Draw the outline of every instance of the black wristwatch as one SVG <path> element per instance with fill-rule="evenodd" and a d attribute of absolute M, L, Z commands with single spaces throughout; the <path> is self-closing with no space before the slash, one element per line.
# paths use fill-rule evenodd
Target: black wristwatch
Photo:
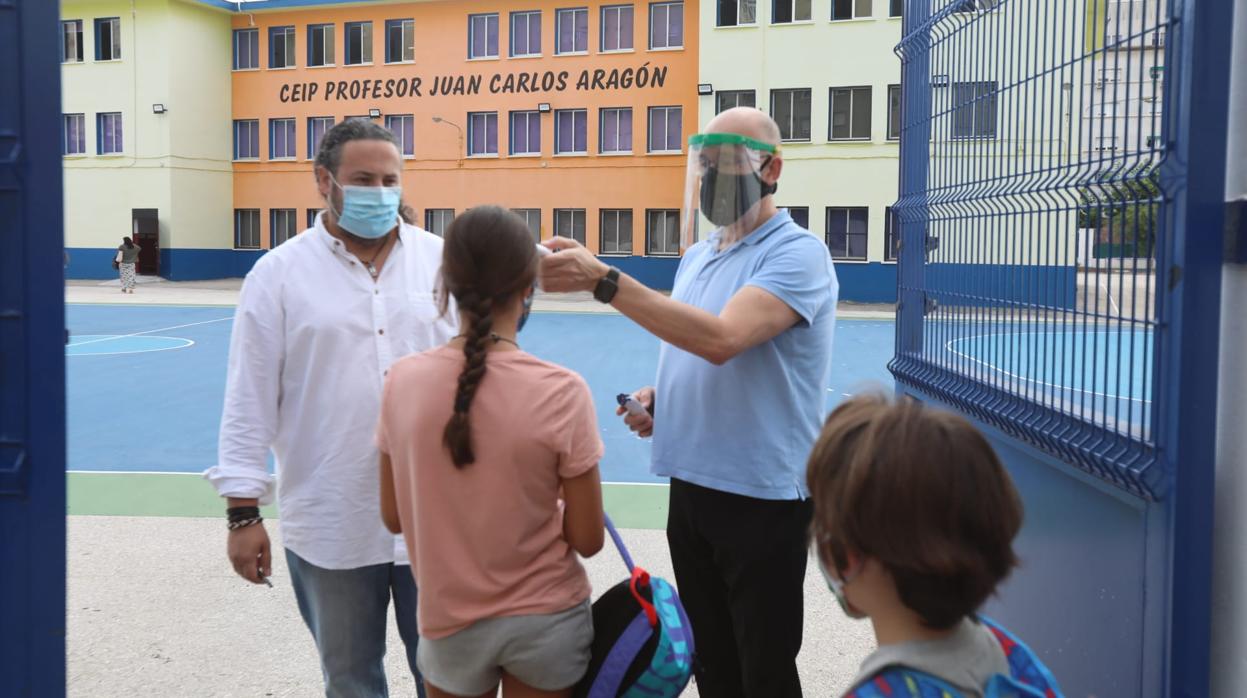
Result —
<path fill-rule="evenodd" d="M 607 304 L 611 303 L 618 290 L 618 281 L 621 271 L 617 268 L 612 266 L 606 275 L 597 284 L 593 292 L 593 296 L 597 301 Z"/>

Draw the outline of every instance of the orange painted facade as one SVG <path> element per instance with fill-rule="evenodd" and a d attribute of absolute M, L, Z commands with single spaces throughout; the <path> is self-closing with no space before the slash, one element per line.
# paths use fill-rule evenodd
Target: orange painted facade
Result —
<path fill-rule="evenodd" d="M 554 235 L 555 209 L 584 209 L 586 246 L 598 253 L 602 209 L 632 210 L 631 256 L 647 256 L 647 211 L 680 209 L 686 161 L 683 154 L 649 154 L 647 128 L 650 107 L 682 108 L 681 152 L 697 127 L 698 11 L 696 0 L 683 2 L 683 47 L 674 49 L 650 50 L 651 2 L 633 2 L 633 51 L 602 52 L 602 8 L 627 4 L 615 1 L 588 5 L 588 51 L 581 55 L 556 55 L 556 10 L 584 6 L 563 1 L 539 0 L 522 4 L 486 1 L 387 4 L 363 3 L 247 13 L 234 16 L 234 30 L 258 28 L 259 68 L 233 73 L 233 119 L 258 121 L 258 159 L 234 162 L 234 208 L 260 210 L 260 247 L 269 248 L 273 209 L 296 209 L 299 229 L 304 228 L 308 209 L 322 208 L 313 180 L 308 150 L 309 117 L 333 117 L 334 123 L 378 109 L 382 116 L 373 120 L 385 126 L 385 115 L 413 115 L 415 152 L 405 163 L 403 186 L 406 203 L 417 211 L 422 226 L 428 209 L 453 209 L 457 214 L 476 205 L 496 204 L 516 209 L 540 209 L 541 238 Z M 599 138 L 601 110 L 607 108 L 632 108 L 632 154 L 601 154 Z M 540 155 L 510 156 L 510 112 L 537 110 L 544 102 L 552 111 L 540 113 Z M 555 111 L 585 108 L 587 155 L 555 155 Z M 511 12 L 541 11 L 540 57 L 511 58 Z M 497 13 L 499 59 L 468 59 L 470 15 Z M 497 112 L 497 156 L 467 155 L 468 114 Z M 386 65 L 386 20 L 414 19 L 414 62 Z M 345 23 L 372 22 L 372 65 L 344 66 Z M 309 26 L 334 24 L 334 67 L 307 67 Z M 270 27 L 294 26 L 294 68 L 270 69 Z M 270 159 L 270 120 L 294 118 L 296 159 Z M 441 94 L 444 79 L 462 80 L 464 94 Z M 516 92 L 519 84 L 538 85 L 537 91 Z M 639 86 L 641 69 L 648 72 L 644 87 Z"/>

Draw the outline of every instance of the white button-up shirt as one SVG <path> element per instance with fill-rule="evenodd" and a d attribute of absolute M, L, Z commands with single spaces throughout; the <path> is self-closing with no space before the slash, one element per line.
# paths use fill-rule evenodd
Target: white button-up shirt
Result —
<path fill-rule="evenodd" d="M 284 546 L 312 564 L 329 569 L 348 569 L 389 562 L 408 563 L 404 544 L 384 527 L 379 508 L 379 454 L 374 442 L 384 379 L 392 362 L 406 355 L 439 346 L 457 334 L 457 313 L 452 305 L 445 317 L 439 314 L 438 291 L 443 239 L 404 223 L 376 282 L 362 262 L 324 228 L 322 212 L 315 226 L 264 255 L 245 278 L 234 320 L 217 465 L 204 473 L 222 497 L 256 498 L 267 505 L 278 494 Z M 269 450 L 276 456 L 276 478 L 267 471 Z"/>

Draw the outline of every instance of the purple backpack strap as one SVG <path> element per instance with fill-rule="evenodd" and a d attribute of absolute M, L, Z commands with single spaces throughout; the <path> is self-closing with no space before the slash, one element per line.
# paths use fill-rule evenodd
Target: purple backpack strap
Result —
<path fill-rule="evenodd" d="M 625 564 L 630 575 L 632 574 L 634 568 L 634 564 L 629 552 L 623 542 L 621 537 L 611 521 L 609 515 L 604 514 L 605 526 Z"/>
<path fill-rule="evenodd" d="M 587 698 L 613 698 L 617 696 L 624 677 L 641 649 L 649 639 L 654 630 L 649 624 L 644 614 L 638 614 L 615 643 L 600 668 L 597 676 L 587 695 Z"/>

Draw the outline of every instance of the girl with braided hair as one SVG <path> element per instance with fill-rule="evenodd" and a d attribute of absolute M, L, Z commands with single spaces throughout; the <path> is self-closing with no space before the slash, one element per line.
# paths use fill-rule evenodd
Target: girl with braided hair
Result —
<path fill-rule="evenodd" d="M 593 632 L 589 580 L 576 555 L 593 556 L 603 545 L 603 516 L 598 466 L 603 450 L 589 388 L 580 375 L 522 352 L 517 335 L 529 315 L 538 267 L 538 255 L 525 222 L 507 209 L 484 205 L 456 218 L 446 231 L 442 265 L 444 313 L 453 296 L 463 332 L 443 347 L 404 358 L 392 366 L 385 386 L 377 438 L 381 453 L 382 515 L 389 529 L 404 534 L 420 594 L 418 663 L 431 696 L 493 696 L 501 682 L 504 696 L 568 696 L 587 668 Z"/>

